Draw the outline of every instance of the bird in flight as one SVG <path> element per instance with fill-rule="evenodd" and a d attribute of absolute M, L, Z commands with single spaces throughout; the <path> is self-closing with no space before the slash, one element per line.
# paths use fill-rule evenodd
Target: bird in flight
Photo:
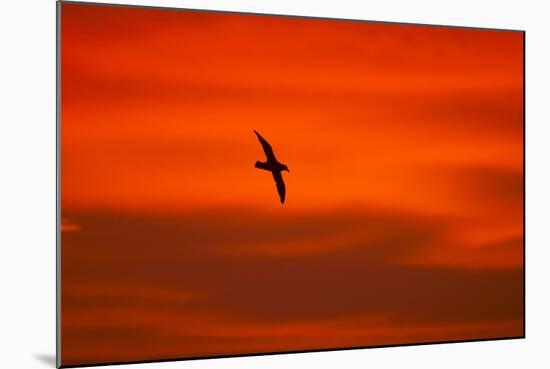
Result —
<path fill-rule="evenodd" d="M 276 184 L 277 189 L 281 203 L 284 204 L 286 193 L 285 184 L 281 172 L 284 171 L 290 172 L 287 166 L 279 162 L 278 161 L 275 156 L 273 150 L 271 146 L 258 132 L 253 130 L 261 144 L 267 160 L 264 162 L 257 161 L 255 164 L 255 168 L 266 170 L 271 172 Z"/>

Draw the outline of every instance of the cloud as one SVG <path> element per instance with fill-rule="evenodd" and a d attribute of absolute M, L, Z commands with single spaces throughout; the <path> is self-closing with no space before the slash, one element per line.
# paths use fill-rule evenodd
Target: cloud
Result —
<path fill-rule="evenodd" d="M 76 232 L 80 230 L 80 226 L 79 225 L 72 222 L 69 219 L 63 218 L 61 224 L 61 232 Z"/>
<path fill-rule="evenodd" d="M 149 357 L 172 357 L 343 346 L 513 336 L 521 334 L 523 310 L 523 273 L 517 252 L 521 238 L 471 249 L 452 236 L 460 231 L 460 219 L 420 215 L 374 208 L 336 209 L 310 214 L 279 215 L 255 209 L 221 208 L 161 216 L 114 213 L 82 213 L 69 215 L 84 226 L 79 233 L 64 233 L 62 243 L 62 310 L 67 342 L 64 346 L 72 360 L 136 358 L 135 351 Z M 135 340 L 125 340 L 126 329 L 141 329 L 134 334 L 144 336 Z M 99 329 L 97 334 L 89 336 L 87 329 Z M 123 331 L 111 336 L 111 329 Z M 118 353 L 107 347 L 120 347 Z"/>

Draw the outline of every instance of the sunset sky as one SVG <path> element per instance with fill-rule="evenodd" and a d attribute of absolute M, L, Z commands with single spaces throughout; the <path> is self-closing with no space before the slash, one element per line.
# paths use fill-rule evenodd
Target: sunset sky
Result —
<path fill-rule="evenodd" d="M 61 198 L 62 204 L 61 361 L 65 365 L 473 339 L 523 336 L 523 32 L 376 23 L 61 3 Z M 266 158 L 252 130 L 256 129 L 270 142 L 279 160 L 289 166 L 286 203 L 281 205 L 270 173 L 253 168 L 255 161 Z"/>

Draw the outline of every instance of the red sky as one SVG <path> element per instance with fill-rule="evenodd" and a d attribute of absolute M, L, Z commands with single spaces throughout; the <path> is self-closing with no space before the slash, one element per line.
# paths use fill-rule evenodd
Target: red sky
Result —
<path fill-rule="evenodd" d="M 519 336 L 523 333 L 523 32 L 514 32 L 266 16 L 73 4 L 61 4 L 62 132 L 62 361 L 64 365 L 373 345 Z M 288 200 L 281 206 L 270 174 L 254 169 L 254 162 L 265 158 L 252 129 L 258 130 L 272 145 L 279 160 L 291 168 L 284 175 Z"/>

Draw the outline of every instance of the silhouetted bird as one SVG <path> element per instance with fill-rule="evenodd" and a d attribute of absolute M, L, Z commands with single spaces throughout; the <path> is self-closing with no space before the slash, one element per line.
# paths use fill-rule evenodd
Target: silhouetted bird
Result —
<path fill-rule="evenodd" d="M 273 178 L 274 178 L 281 203 L 284 203 L 286 191 L 284 182 L 282 176 L 281 172 L 285 170 L 285 171 L 290 172 L 287 166 L 277 161 L 277 160 L 270 145 L 258 132 L 254 130 L 254 134 L 255 133 L 262 146 L 266 156 L 267 161 L 263 162 L 257 161 L 254 167 L 272 172 Z"/>

